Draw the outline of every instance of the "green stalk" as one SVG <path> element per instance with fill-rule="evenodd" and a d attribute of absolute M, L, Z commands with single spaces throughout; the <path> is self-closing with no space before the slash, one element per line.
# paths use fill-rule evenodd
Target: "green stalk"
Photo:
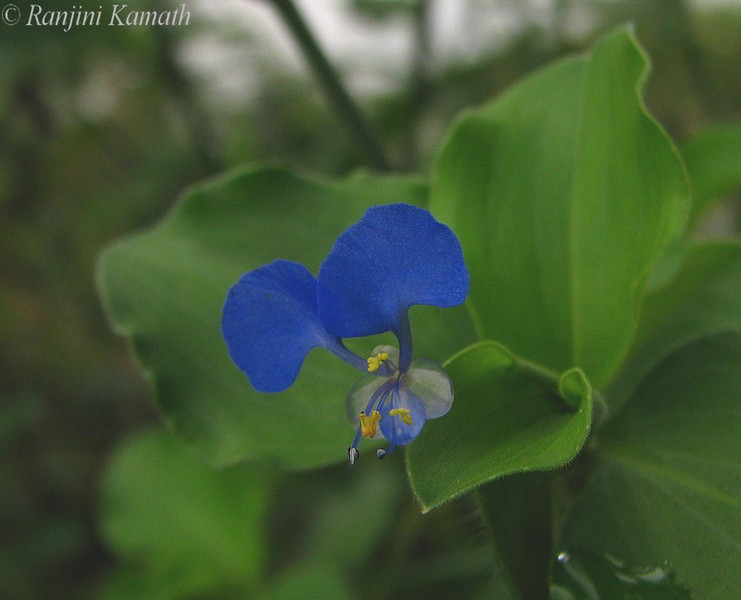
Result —
<path fill-rule="evenodd" d="M 340 117 L 345 123 L 358 144 L 364 151 L 370 163 L 377 171 L 389 171 L 390 167 L 381 146 L 372 129 L 361 113 L 341 82 L 336 72 L 321 49 L 292 0 L 273 0 L 273 3 L 300 46 L 305 57 L 318 78 L 326 94 Z"/>
<path fill-rule="evenodd" d="M 536 382 L 549 391 L 554 394 L 559 395 L 559 386 L 560 374 L 552 370 L 513 355 L 514 362 L 512 368 L 517 375 L 530 380 Z"/>
<path fill-rule="evenodd" d="M 578 371 L 577 369 L 573 369 L 561 374 L 513 355 L 514 362 L 512 369 L 518 374 L 533 381 L 536 381 L 554 394 L 560 397 L 566 404 L 572 408 L 579 408 L 570 400 L 568 392 L 562 388 L 564 375 L 572 371 Z M 593 386 L 589 385 L 593 408 L 593 422 L 598 425 L 606 418 L 608 410 L 606 401 L 602 395 Z"/>

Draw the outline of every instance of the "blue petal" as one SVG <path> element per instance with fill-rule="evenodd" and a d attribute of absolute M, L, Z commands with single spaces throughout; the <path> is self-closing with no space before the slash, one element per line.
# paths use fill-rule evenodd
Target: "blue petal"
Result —
<path fill-rule="evenodd" d="M 385 403 L 381 411 L 381 419 L 379 423 L 382 435 L 393 445 L 405 445 L 413 441 L 420 433 L 426 420 L 425 411 L 422 400 L 409 390 L 405 383 L 401 382 L 392 393 L 390 402 Z M 400 415 L 392 416 L 389 412 L 393 409 L 407 409 L 411 418 L 411 424 L 407 424 Z"/>
<path fill-rule="evenodd" d="M 302 363 L 309 350 L 317 346 L 332 347 L 338 343 L 320 323 L 316 303 L 316 280 L 303 265 L 285 260 L 278 260 L 247 273 L 230 289 L 223 309 L 221 330 L 231 358 L 246 375 L 255 389 L 262 392 L 276 392 L 290 387 L 297 377 Z"/>
<path fill-rule="evenodd" d="M 392 204 L 368 209 L 360 221 L 346 230 L 338 239 L 319 271 L 317 286 L 317 303 L 321 321 L 330 332 L 339 337 L 357 337 L 389 331 L 399 333 L 408 308 L 415 303 L 446 307 L 462 303 L 468 294 L 468 275 L 459 241 L 450 229 L 437 221 L 428 211 L 407 204 Z"/>

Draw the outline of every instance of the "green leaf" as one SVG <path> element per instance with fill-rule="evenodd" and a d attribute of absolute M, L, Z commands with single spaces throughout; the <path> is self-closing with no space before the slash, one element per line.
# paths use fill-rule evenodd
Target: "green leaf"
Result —
<path fill-rule="evenodd" d="M 557 395 L 559 377 L 555 374 L 545 377 L 546 372 L 531 365 L 522 366 L 518 358 L 515 366 L 502 368 L 503 347 L 492 342 L 483 342 L 465 349 L 444 365 L 455 386 L 455 400 L 449 413 L 443 418 L 426 423 L 422 434 L 407 450 L 407 470 L 413 490 L 425 510 L 429 510 L 486 482 L 511 473 L 559 468 L 570 461 L 582 447 L 590 427 L 592 411 L 591 389 L 585 378 L 579 410 L 574 410 Z"/>
<path fill-rule="evenodd" d="M 111 245 L 101 257 L 98 268 L 98 287 L 114 329 L 130 338 L 139 363 L 152 380 L 156 399 L 170 427 L 215 464 L 224 465 L 247 458 L 266 458 L 292 468 L 311 467 L 345 459 L 345 450 L 354 432 L 345 415 L 345 397 L 360 374 L 321 349 L 310 352 L 296 384 L 284 393 L 257 394 L 231 361 L 220 335 L 221 309 L 228 289 L 243 273 L 280 257 L 301 262 L 315 273 L 337 237 L 372 204 L 399 201 L 422 204 L 427 190 L 417 180 L 360 174 L 338 182 L 311 180 L 280 169 L 238 170 L 190 190 L 170 214 L 153 229 Z M 416 352 L 441 361 L 476 338 L 465 308 L 446 310 L 421 307 L 410 312 Z M 378 340 L 366 339 L 349 344 L 362 355 L 368 355 Z"/>
<path fill-rule="evenodd" d="M 601 39 L 590 53 L 560 61 L 527 78 L 492 103 L 459 119 L 433 167 L 430 208 L 459 234 L 471 274 L 471 302 L 477 314 L 482 337 L 498 340 L 520 355 L 558 371 L 578 365 L 596 387 L 601 387 L 617 368 L 632 338 L 643 280 L 669 240 L 682 233 L 690 200 L 683 168 L 673 143 L 645 110 L 639 93 L 648 64 L 630 30 L 622 29 Z"/>
<path fill-rule="evenodd" d="M 645 296 L 641 306 L 638 330 L 633 349 L 606 393 L 614 413 L 625 403 L 645 376 L 660 362 L 680 348 L 702 337 L 727 331 L 741 332 L 741 243 L 721 241 L 690 244 L 682 249 L 683 259 L 678 269 L 667 282 L 657 286 Z"/>
<path fill-rule="evenodd" d="M 262 536 L 266 495 L 265 477 L 239 466 L 215 472 L 190 454 L 167 433 L 152 431 L 137 435 L 118 450 L 105 476 L 103 495 L 102 524 L 105 537 L 112 550 L 128 568 L 115 575 L 106 598 L 124 597 L 138 588 L 150 589 L 151 597 L 172 598 L 189 598 L 227 590 L 250 590 L 264 563 Z"/>
<path fill-rule="evenodd" d="M 700 340 L 674 353 L 658 366 L 645 381 L 619 417 L 605 428 L 594 441 L 594 448 L 601 462 L 567 520 L 561 545 L 566 549 L 581 548 L 612 557 L 628 565 L 665 567 L 675 574 L 677 583 L 688 588 L 692 598 L 719 600 L 735 597 L 741 587 L 741 572 L 738 568 L 741 537 L 741 438 L 738 425 L 741 421 L 741 334 L 727 333 Z"/>
<path fill-rule="evenodd" d="M 691 600 L 688 591 L 676 582 L 673 574 L 663 566 L 641 567 L 627 566 L 609 556 L 603 556 L 583 550 L 560 553 L 554 564 L 552 575 L 551 600 L 613 600 L 617 599 L 656 600 Z"/>
<path fill-rule="evenodd" d="M 733 191 L 741 189 L 741 124 L 733 125 L 715 125 L 695 133 L 683 140 L 679 145 L 688 173 L 692 188 L 692 206 L 690 218 L 693 225 L 712 206 L 713 202 L 721 199 Z"/>

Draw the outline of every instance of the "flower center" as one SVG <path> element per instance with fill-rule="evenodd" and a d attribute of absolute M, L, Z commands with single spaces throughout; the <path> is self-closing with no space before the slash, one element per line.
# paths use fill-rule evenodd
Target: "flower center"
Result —
<path fill-rule="evenodd" d="M 383 362 L 389 360 L 389 354 L 386 352 L 380 352 L 368 358 L 367 359 L 367 366 L 368 372 L 373 373 L 377 371 Z"/>

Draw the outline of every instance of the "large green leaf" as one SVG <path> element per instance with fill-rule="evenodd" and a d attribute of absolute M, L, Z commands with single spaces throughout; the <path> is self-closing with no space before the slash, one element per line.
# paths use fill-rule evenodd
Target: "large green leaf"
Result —
<path fill-rule="evenodd" d="M 703 243 L 692 243 L 678 253 L 682 260 L 677 270 L 671 274 L 668 282 L 658 283 L 645 297 L 642 303 L 638 329 L 633 348 L 607 392 L 612 410 L 617 411 L 627 400 L 646 375 L 661 361 L 673 352 L 699 338 L 727 331 L 741 332 L 741 244 L 737 242 L 715 241 Z"/>
<path fill-rule="evenodd" d="M 310 352 L 296 384 L 285 392 L 268 395 L 255 392 L 230 360 L 220 336 L 220 314 L 227 290 L 244 272 L 281 257 L 301 262 L 315 273 L 337 237 L 371 205 L 395 201 L 419 204 L 425 200 L 427 189 L 416 180 L 360 174 L 338 182 L 311 180 L 280 169 L 240 170 L 191 189 L 169 215 L 154 229 L 113 244 L 101 257 L 98 273 L 99 290 L 115 329 L 130 338 L 140 364 L 153 381 L 156 398 L 170 426 L 216 464 L 226 464 L 246 458 L 267 458 L 290 467 L 309 467 L 345 459 L 345 449 L 354 434 L 345 416 L 345 396 L 360 374 L 320 349 Z M 464 308 L 447 310 L 418 307 L 410 311 L 416 353 L 441 361 L 473 339 L 473 328 Z M 355 347 L 360 354 L 369 354 L 377 340 L 363 340 Z"/>
<path fill-rule="evenodd" d="M 692 188 L 692 200 L 691 221 L 695 222 L 712 206 L 713 202 L 734 191 L 741 189 L 741 125 L 737 124 L 730 125 L 716 125 L 697 132 L 683 140 L 680 145 L 680 150 L 686 164 Z"/>
<path fill-rule="evenodd" d="M 693 599 L 721 600 L 736 597 L 741 586 L 741 571 L 738 564 L 741 548 L 741 439 L 739 432 L 741 417 L 741 334 L 727 333 L 700 340 L 672 354 L 650 374 L 620 416 L 601 431 L 595 442 L 595 451 L 602 461 L 570 515 L 565 527 L 562 543 L 563 549 L 586 549 L 632 567 L 660 567 L 674 573 L 677 583 L 688 588 Z"/>
<path fill-rule="evenodd" d="M 601 387 L 618 366 L 634 332 L 637 306 L 645 277 L 669 240 L 682 232 L 688 210 L 688 190 L 683 168 L 672 142 L 645 110 L 639 92 L 646 70 L 646 60 L 630 30 L 624 28 L 600 40 L 590 53 L 560 61 L 519 83 L 494 102 L 459 119 L 436 161 L 431 182 L 431 209 L 460 236 L 471 273 L 471 302 L 477 311 L 482 337 L 498 340 L 522 356 L 559 371 L 577 364 L 595 386 Z"/>
<path fill-rule="evenodd" d="M 582 447 L 589 430 L 592 414 L 591 387 L 579 371 L 569 370 L 559 379 L 554 374 L 554 385 L 550 386 L 506 363 L 507 353 L 502 347 L 491 342 L 481 342 L 454 356 L 445 366 L 454 384 L 456 397 L 450 412 L 443 418 L 428 422 L 419 438 L 407 448 L 407 469 L 413 490 L 426 511 L 485 482 L 513 473 L 558 468 L 570 461 Z M 569 407 L 556 392 L 559 388 L 578 408 Z"/>
<path fill-rule="evenodd" d="M 115 456 L 105 477 L 101 520 L 105 537 L 123 568 L 116 572 L 107 587 L 104 597 L 109 599 L 142 597 L 169 599 L 206 597 L 214 593 L 233 592 L 232 598 L 246 593 L 255 585 L 264 561 L 262 530 L 265 515 L 266 485 L 263 474 L 248 471 L 242 465 L 215 472 L 201 462 L 165 432 L 150 431 L 137 436 L 122 446 Z"/>

